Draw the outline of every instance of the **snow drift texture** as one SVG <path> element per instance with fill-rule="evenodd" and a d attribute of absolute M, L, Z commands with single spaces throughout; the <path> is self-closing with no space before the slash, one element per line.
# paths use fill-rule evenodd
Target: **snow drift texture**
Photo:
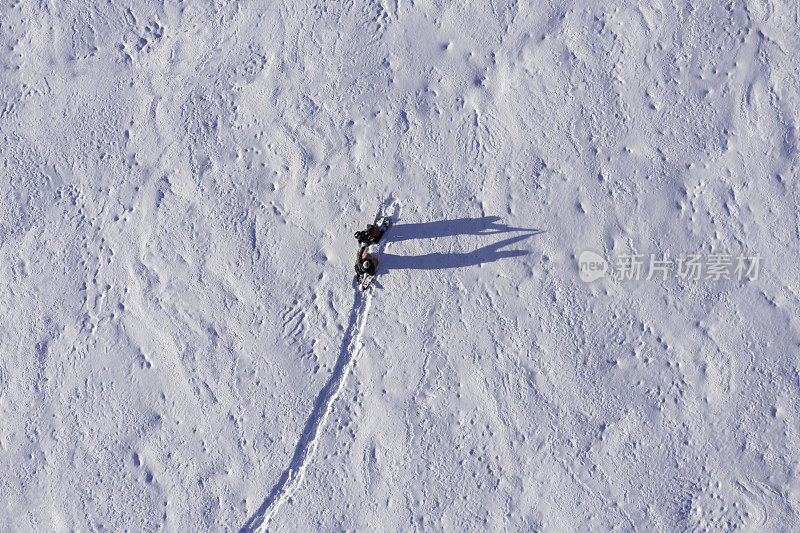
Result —
<path fill-rule="evenodd" d="M 748 0 L 727 2 L 493 2 L 383 1 L 347 2 L 76 2 L 3 1 L 0 23 L 0 524 L 9 531 L 125 530 L 222 531 L 250 525 L 300 456 L 302 481 L 268 522 L 274 530 L 721 530 L 786 531 L 800 528 L 800 449 L 798 140 L 800 29 L 797 2 Z M 575 257 L 586 248 L 611 256 L 627 253 L 758 253 L 765 259 L 757 281 L 580 282 Z M 380 201 L 392 195 L 401 207 L 363 325 L 352 281 L 355 231 L 374 218 Z M 308 442 L 306 429 L 333 390 L 323 424 Z"/>

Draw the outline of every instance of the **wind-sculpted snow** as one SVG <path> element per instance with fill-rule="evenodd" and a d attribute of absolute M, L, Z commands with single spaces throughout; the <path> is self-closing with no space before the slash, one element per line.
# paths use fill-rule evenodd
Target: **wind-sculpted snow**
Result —
<path fill-rule="evenodd" d="M 227 531 L 268 526 L 271 531 L 800 531 L 800 261 L 800 149 L 800 38 L 796 0 L 606 2 L 371 0 L 348 2 L 9 0 L 0 8 L 0 531 Z M 353 294 L 354 231 L 374 220 L 377 199 L 392 192 L 403 205 L 403 219 L 391 228 L 373 294 Z M 761 257 L 759 276 L 729 276 L 688 270 L 699 256 L 706 268 Z M 635 263 L 638 275 L 615 275 Z"/>

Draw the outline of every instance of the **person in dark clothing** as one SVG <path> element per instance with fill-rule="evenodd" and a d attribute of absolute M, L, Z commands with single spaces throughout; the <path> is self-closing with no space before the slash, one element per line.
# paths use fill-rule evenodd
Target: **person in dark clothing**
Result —
<path fill-rule="evenodd" d="M 378 261 L 367 250 L 367 244 L 362 244 L 359 250 L 356 258 L 355 269 L 356 273 L 359 275 L 365 274 L 374 276 L 377 268 Z"/>
<path fill-rule="evenodd" d="M 384 227 L 373 224 L 368 224 L 366 230 L 363 230 L 353 233 L 358 242 L 364 244 L 374 244 L 379 242 L 384 232 Z"/>

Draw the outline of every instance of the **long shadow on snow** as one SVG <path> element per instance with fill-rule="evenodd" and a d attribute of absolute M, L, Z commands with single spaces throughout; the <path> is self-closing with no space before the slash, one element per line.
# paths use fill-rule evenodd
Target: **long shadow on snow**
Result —
<path fill-rule="evenodd" d="M 402 224 L 395 225 L 387 235 L 388 242 L 394 242 L 415 239 L 426 239 L 462 235 L 488 235 L 514 231 L 537 232 L 541 231 L 536 229 L 512 227 L 497 222 L 501 218 L 498 216 L 486 216 L 477 218 L 463 218 L 420 223 Z"/>
<path fill-rule="evenodd" d="M 500 248 L 519 242 L 532 236 L 544 232 L 541 230 L 528 230 L 527 234 L 502 240 L 467 253 L 433 253 L 415 256 L 403 256 L 386 253 L 380 254 L 380 268 L 386 271 L 401 269 L 432 270 L 464 267 L 496 261 L 500 259 L 527 255 L 531 252 L 524 250 L 500 250 Z"/>
<path fill-rule="evenodd" d="M 279 499 L 286 490 L 291 490 L 293 483 L 299 482 L 298 478 L 309 458 L 331 404 L 338 392 L 342 381 L 346 377 L 347 367 L 356 355 L 357 341 L 360 336 L 360 328 L 366 318 L 366 297 L 362 291 L 356 291 L 347 329 L 343 338 L 340 351 L 330 377 L 316 398 L 312 411 L 306 423 L 290 463 L 259 508 L 240 530 L 240 533 L 251 533 L 257 531 L 266 517 L 266 513 Z"/>

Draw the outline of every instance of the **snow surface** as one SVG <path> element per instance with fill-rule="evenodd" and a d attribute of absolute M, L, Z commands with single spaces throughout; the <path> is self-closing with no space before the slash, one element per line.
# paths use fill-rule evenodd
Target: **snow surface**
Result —
<path fill-rule="evenodd" d="M 358 2 L 3 0 L 0 14 L 0 531 L 333 531 L 554 531 L 800 531 L 800 228 L 797 145 L 800 108 L 800 9 L 795 1 L 643 2 L 366 0 Z M 577 258 L 587 248 L 608 258 L 625 254 L 749 253 L 764 257 L 756 280 L 580 281 Z M 353 286 L 354 232 L 373 220 L 386 198 L 397 200 L 397 220 L 384 245 L 375 289 L 361 295 Z"/>

